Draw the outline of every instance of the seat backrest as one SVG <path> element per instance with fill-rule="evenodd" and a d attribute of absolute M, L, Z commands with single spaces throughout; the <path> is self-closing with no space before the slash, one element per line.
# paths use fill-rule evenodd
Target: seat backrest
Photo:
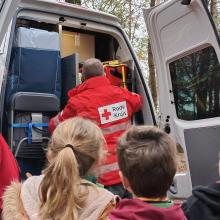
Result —
<path fill-rule="evenodd" d="M 34 112 L 58 112 L 60 108 L 60 105 L 59 100 L 56 95 L 43 93 L 25 92 L 18 92 L 13 95 L 11 102 L 10 109 L 14 111 Z"/>
<path fill-rule="evenodd" d="M 11 100 L 10 106 L 9 129 L 9 142 L 13 152 L 16 157 L 33 158 L 40 158 L 45 155 L 43 148 L 46 147 L 47 143 L 49 139 L 48 128 L 48 124 L 50 117 L 57 113 L 59 110 L 60 105 L 59 100 L 56 95 L 50 94 L 41 93 L 23 92 L 19 92 L 14 94 Z"/>

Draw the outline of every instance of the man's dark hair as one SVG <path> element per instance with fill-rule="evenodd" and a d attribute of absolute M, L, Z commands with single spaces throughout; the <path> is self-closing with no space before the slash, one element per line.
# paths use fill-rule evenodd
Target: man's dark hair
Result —
<path fill-rule="evenodd" d="M 79 62 L 79 69 L 83 67 L 84 63 L 85 62 Z"/>
<path fill-rule="evenodd" d="M 91 77 L 100 76 L 104 75 L 104 69 L 102 64 L 100 60 L 93 58 L 86 60 L 83 65 L 82 70 L 82 76 L 84 80 L 91 78 Z"/>
<path fill-rule="evenodd" d="M 166 193 L 172 183 L 174 176 L 176 172 L 176 144 L 169 135 L 159 129 L 155 127 L 147 126 L 134 126 L 127 131 L 120 139 L 118 143 L 117 150 L 118 159 L 119 167 L 123 175 L 128 179 L 131 188 L 133 192 L 136 196 L 153 198 L 162 197 L 166 196 Z"/>

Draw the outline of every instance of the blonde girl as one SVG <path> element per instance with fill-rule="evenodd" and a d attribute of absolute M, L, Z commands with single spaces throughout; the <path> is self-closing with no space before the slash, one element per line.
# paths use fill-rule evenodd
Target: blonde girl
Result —
<path fill-rule="evenodd" d="M 48 159 L 49 163 L 42 176 L 32 176 L 23 183 L 20 189 L 18 184 L 12 184 L 5 193 L 3 211 L 4 219 L 11 220 L 21 219 L 38 220 L 89 220 L 104 219 L 101 217 L 105 216 L 105 211 L 109 209 L 114 203 L 114 195 L 104 189 L 98 187 L 94 184 L 83 179 L 91 170 L 103 158 L 103 149 L 104 139 L 101 130 L 93 122 L 81 118 L 75 117 L 75 118 L 66 120 L 56 128 L 52 136 L 51 141 L 48 147 Z M 16 210 L 21 216 L 16 215 L 12 210 Z M 19 198 L 13 198 L 15 194 Z M 19 188 L 20 190 L 20 197 L 19 194 Z"/>

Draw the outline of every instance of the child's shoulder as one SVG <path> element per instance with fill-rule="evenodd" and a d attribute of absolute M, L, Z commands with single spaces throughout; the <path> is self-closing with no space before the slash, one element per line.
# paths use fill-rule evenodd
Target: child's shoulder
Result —
<path fill-rule="evenodd" d="M 114 195 L 109 191 L 98 185 L 86 180 L 83 180 L 81 185 L 82 187 L 83 188 L 88 191 L 89 197 L 89 199 L 93 200 L 102 199 L 102 198 L 105 199 L 114 198 Z"/>
<path fill-rule="evenodd" d="M 133 199 L 124 199 L 119 202 L 115 210 L 112 211 L 109 216 L 109 219 L 114 220 L 118 220 L 122 218 L 124 219 L 131 220 L 132 220 L 134 215 L 138 219 L 152 219 L 152 216 L 157 216 L 159 215 L 164 217 L 160 219 L 167 220 L 171 219 L 175 220 L 186 220 L 182 210 L 181 209 L 180 205 L 176 204 L 175 205 L 172 201 L 164 202 L 152 203 L 144 201 L 140 199 L 135 198 Z"/>
<path fill-rule="evenodd" d="M 41 182 L 43 178 L 43 175 L 38 175 L 40 176 L 32 176 L 26 179 L 22 184 L 22 188 L 27 188 L 25 187 L 32 188 L 36 188 L 36 186 L 38 187 Z"/>
<path fill-rule="evenodd" d="M 103 188 L 97 186 L 97 185 L 86 180 L 82 180 L 84 181 L 81 184 L 82 190 L 86 190 L 84 191 L 87 192 L 87 196 L 86 203 L 84 209 L 79 212 L 79 220 L 99 219 L 105 219 L 105 218 L 110 211 L 114 208 L 116 197 L 115 195 Z"/>
<path fill-rule="evenodd" d="M 34 198 L 38 199 L 38 195 L 39 189 L 40 184 L 43 178 L 43 175 L 39 175 L 41 176 L 32 176 L 30 177 L 22 183 L 21 191 L 21 195 L 22 199 L 26 200 L 26 198 Z"/>

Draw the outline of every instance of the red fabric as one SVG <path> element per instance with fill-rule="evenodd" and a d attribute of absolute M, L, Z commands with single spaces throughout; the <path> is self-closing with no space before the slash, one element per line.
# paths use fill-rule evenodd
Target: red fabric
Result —
<path fill-rule="evenodd" d="M 87 80 L 73 89 L 68 92 L 69 100 L 63 111 L 56 116 L 56 119 L 60 122 L 66 119 L 76 116 L 80 116 L 95 121 L 101 128 L 105 128 L 125 122 L 130 121 L 131 118 L 134 112 L 139 111 L 142 105 L 142 101 L 141 97 L 137 94 L 129 92 L 128 90 L 111 85 L 108 79 L 104 76 L 100 76 L 98 77 L 94 77 Z M 126 100 L 126 104 L 128 113 L 128 117 L 112 122 L 104 124 L 101 124 L 98 108 L 104 106 L 110 105 L 116 103 L 121 102 Z M 105 135 L 106 141 L 107 143 L 108 155 L 106 159 L 105 164 L 111 164 L 116 162 L 116 150 L 115 148 L 118 137 L 125 131 L 121 130 L 107 135 Z M 118 171 L 113 171 L 106 174 L 99 179 L 100 183 L 106 186 L 116 184 L 121 182 L 119 176 Z M 50 131 L 52 131 L 56 128 L 55 118 L 52 118 L 49 124 Z"/>
<path fill-rule="evenodd" d="M 9 185 L 10 185 L 11 181 L 15 180 L 19 180 L 19 171 L 16 160 L 15 159 L 9 147 L 5 141 L 1 134 L 0 135 L 0 210 L 2 207 L 2 199 L 1 199 L 4 192 L 5 187 Z"/>
<path fill-rule="evenodd" d="M 122 86 L 123 88 L 122 75 L 122 69 L 124 66 L 125 79 L 125 81 L 127 76 L 128 70 L 128 66 L 125 64 L 122 64 L 118 65 L 106 65 L 104 66 L 104 70 L 106 74 L 106 76 L 109 80 L 111 84 L 117 86 Z"/>
<path fill-rule="evenodd" d="M 116 208 L 110 213 L 109 218 L 111 220 L 120 220 L 124 219 L 129 220 L 187 220 L 180 206 L 176 204 L 170 207 L 166 208 L 157 207 L 140 200 L 136 199 L 123 199 L 118 203 Z"/>

